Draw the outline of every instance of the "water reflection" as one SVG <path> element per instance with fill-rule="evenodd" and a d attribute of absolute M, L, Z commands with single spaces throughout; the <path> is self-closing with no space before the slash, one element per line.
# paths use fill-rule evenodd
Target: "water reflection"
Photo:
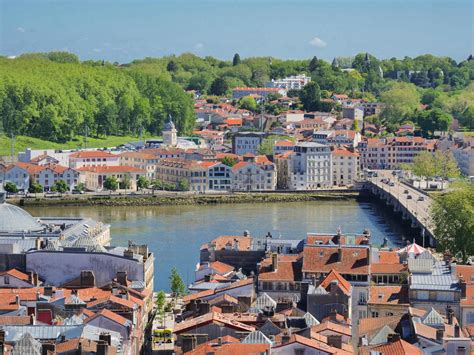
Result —
<path fill-rule="evenodd" d="M 219 235 L 241 235 L 244 230 L 249 230 L 252 236 L 262 236 L 269 232 L 276 238 L 301 239 L 309 232 L 335 232 L 339 226 L 346 233 L 361 232 L 366 228 L 371 230 L 373 244 L 381 244 L 385 236 L 391 244 L 400 245 L 402 237 L 409 237 L 409 232 L 397 223 L 395 219 L 380 205 L 350 201 L 320 201 L 314 202 L 190 206 L 150 206 L 128 207 L 57 207 L 29 208 L 29 212 L 36 216 L 81 216 L 88 217 L 111 224 L 113 243 L 117 245 L 126 245 L 129 239 L 137 243 L 146 243 L 155 255 L 155 289 L 168 288 L 168 277 L 170 268 L 175 264 L 187 282 L 192 282 L 194 268 L 199 259 L 199 249 L 200 245 Z"/>

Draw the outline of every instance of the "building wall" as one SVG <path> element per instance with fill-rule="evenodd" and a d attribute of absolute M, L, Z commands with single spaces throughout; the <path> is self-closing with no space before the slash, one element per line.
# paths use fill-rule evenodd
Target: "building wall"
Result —
<path fill-rule="evenodd" d="M 94 271 L 96 283 L 99 286 L 107 283 L 116 277 L 117 272 L 122 271 L 126 271 L 129 279 L 133 281 L 145 281 L 144 264 L 136 260 L 104 253 L 71 252 L 63 251 L 58 252 L 41 250 L 26 253 L 26 270 L 38 273 L 39 277 L 44 280 L 46 284 L 58 286 L 80 276 L 81 271 L 86 270 Z"/>
<path fill-rule="evenodd" d="M 333 182 L 334 186 L 346 186 L 353 185 L 358 178 L 359 174 L 359 159 L 358 155 L 354 154 L 349 156 L 343 155 L 333 154 L 332 159 L 332 166 Z"/>
<path fill-rule="evenodd" d="M 235 154 L 242 155 L 250 153 L 253 154 L 257 154 L 257 150 L 264 137 L 263 135 L 247 134 L 235 134 L 232 139 L 232 152 Z"/>
<path fill-rule="evenodd" d="M 0 183 L 12 182 L 17 186 L 19 190 L 23 190 L 26 191 L 29 187 L 30 182 L 30 178 L 29 174 L 26 170 L 16 166 L 15 166 L 10 169 L 4 172 L 0 172 Z"/>
<path fill-rule="evenodd" d="M 73 169 L 78 169 L 82 167 L 106 166 L 116 166 L 120 165 L 120 156 L 106 156 L 108 157 L 86 158 L 81 158 L 69 157 L 69 167 Z"/>
<path fill-rule="evenodd" d="M 277 179 L 277 175 L 274 166 L 261 166 L 254 163 L 250 163 L 233 172 L 232 190 L 237 191 L 258 191 L 275 190 Z"/>
<path fill-rule="evenodd" d="M 295 148 L 295 153 L 290 156 L 289 163 L 290 189 L 295 190 L 311 190 L 319 188 L 332 188 L 332 163 L 330 148 L 325 146 L 304 148 L 297 145 Z"/>

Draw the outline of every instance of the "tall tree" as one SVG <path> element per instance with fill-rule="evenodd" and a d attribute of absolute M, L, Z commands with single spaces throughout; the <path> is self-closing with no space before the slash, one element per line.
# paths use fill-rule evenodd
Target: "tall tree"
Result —
<path fill-rule="evenodd" d="M 310 82 L 301 90 L 299 96 L 304 109 L 307 111 L 319 111 L 321 104 L 321 99 L 320 88 L 318 84 L 314 82 Z"/>
<path fill-rule="evenodd" d="M 216 78 L 212 83 L 209 91 L 211 95 L 222 96 L 226 94 L 229 88 L 227 83 L 225 79 L 221 78 Z"/>
<path fill-rule="evenodd" d="M 241 63 L 241 59 L 239 54 L 237 53 L 236 53 L 233 58 L 233 66 L 236 66 L 240 64 Z"/>
<path fill-rule="evenodd" d="M 170 281 L 170 287 L 174 297 L 176 299 L 186 294 L 186 286 L 183 281 L 176 268 L 174 266 L 171 270 Z"/>
<path fill-rule="evenodd" d="M 466 263 L 469 256 L 474 255 L 474 184 L 464 184 L 455 188 L 451 191 L 435 197 L 431 212 L 431 219 L 434 226 L 434 232 L 438 245 L 439 251 L 448 251 L 454 254 L 459 254 L 463 262 Z"/>

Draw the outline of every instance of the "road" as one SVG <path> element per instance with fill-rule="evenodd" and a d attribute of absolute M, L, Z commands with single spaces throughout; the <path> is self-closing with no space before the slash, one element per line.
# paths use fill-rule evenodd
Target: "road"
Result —
<path fill-rule="evenodd" d="M 420 192 L 414 188 L 400 182 L 397 177 L 393 177 L 391 170 L 377 170 L 377 177 L 370 178 L 371 182 L 390 194 L 395 198 L 413 215 L 427 228 L 429 232 L 433 235 L 433 227 L 430 221 L 430 210 L 432 202 L 431 198 L 425 194 Z M 388 179 L 395 184 L 391 186 L 387 183 L 381 181 L 384 179 Z M 419 200 L 421 196 L 424 200 Z M 411 199 L 407 197 L 411 195 Z"/>

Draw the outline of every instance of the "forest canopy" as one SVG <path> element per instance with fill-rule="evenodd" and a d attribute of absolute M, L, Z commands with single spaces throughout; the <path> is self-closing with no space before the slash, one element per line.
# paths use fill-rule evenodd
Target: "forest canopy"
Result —
<path fill-rule="evenodd" d="M 173 117 L 180 134 L 192 133 L 195 119 L 192 96 L 184 90 L 196 90 L 202 94 L 229 95 L 236 86 L 263 86 L 269 80 L 305 73 L 311 77 L 321 98 L 333 93 L 346 93 L 352 97 L 385 102 L 387 108 L 379 117 L 380 122 L 390 126 L 408 120 L 424 123 L 431 117 L 439 117 L 443 126 L 447 122 L 440 110 L 458 119 L 461 125 L 472 129 L 474 117 L 473 85 L 468 86 L 474 79 L 474 61 L 471 57 L 457 64 L 452 58 L 427 55 L 410 58 L 380 60 L 369 54 L 362 53 L 352 57 L 337 57 L 331 63 L 317 58 L 298 60 L 283 60 L 270 57 L 241 58 L 237 53 L 227 61 L 209 57 L 202 58 L 190 53 L 158 58 L 147 58 L 122 65 L 101 61 L 80 61 L 76 55 L 63 52 L 25 54 L 13 59 L 0 57 L 0 132 L 25 135 L 57 142 L 64 142 L 87 132 L 91 136 L 121 135 L 136 134 L 141 131 L 159 135 L 168 114 Z M 417 113 L 418 102 L 436 110 L 424 116 Z M 434 130 L 429 125 L 425 125 L 428 132 Z"/>

